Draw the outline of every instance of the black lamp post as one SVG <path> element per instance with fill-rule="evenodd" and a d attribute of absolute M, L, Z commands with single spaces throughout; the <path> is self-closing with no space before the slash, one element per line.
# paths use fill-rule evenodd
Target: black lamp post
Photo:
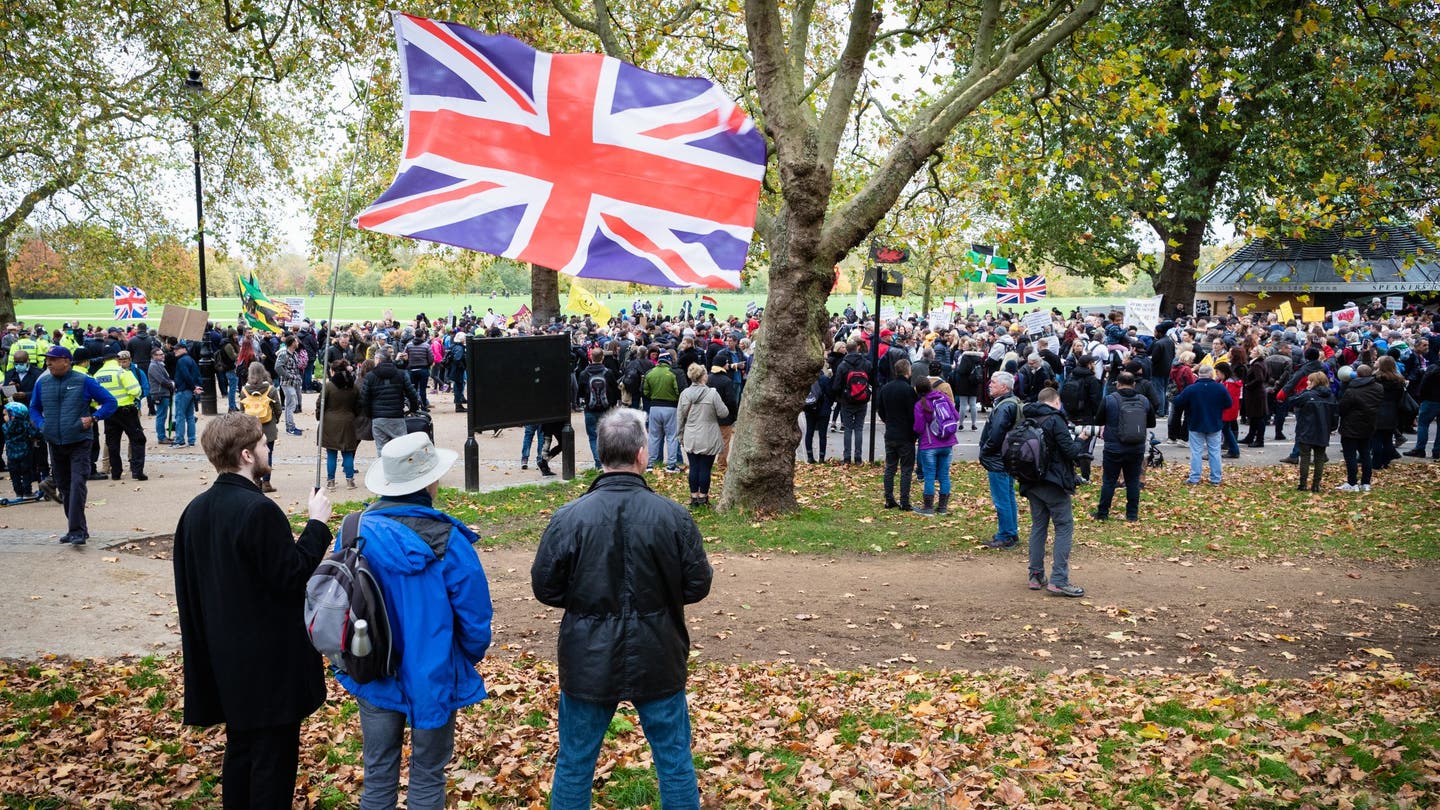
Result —
<path fill-rule="evenodd" d="M 197 235 L 200 308 L 208 314 L 208 300 L 205 261 L 203 202 L 199 117 L 199 99 L 204 90 L 200 70 L 191 68 L 184 84 L 185 90 L 192 95 L 192 142 L 194 153 L 193 160 L 197 217 Z M 216 383 L 214 367 L 214 352 L 209 337 L 212 326 L 207 322 L 204 336 L 200 342 L 198 363 L 202 380 L 201 413 L 205 415 L 215 415 L 217 411 Z"/>

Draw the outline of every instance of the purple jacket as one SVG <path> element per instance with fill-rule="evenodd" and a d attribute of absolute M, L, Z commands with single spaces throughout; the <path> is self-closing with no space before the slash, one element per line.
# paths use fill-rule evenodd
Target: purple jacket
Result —
<path fill-rule="evenodd" d="M 918 449 L 923 450 L 954 446 L 958 443 L 958 439 L 955 435 L 945 439 L 938 439 L 931 435 L 927 427 L 936 399 L 948 399 L 944 393 L 936 390 L 932 390 L 922 397 L 914 406 L 914 429 L 919 438 Z"/>

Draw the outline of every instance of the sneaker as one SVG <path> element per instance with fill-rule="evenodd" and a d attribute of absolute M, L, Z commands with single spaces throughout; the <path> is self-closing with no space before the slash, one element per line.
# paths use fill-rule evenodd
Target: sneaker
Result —
<path fill-rule="evenodd" d="M 56 486 L 51 479 L 42 479 L 38 486 L 40 493 L 44 499 L 52 500 L 58 504 L 63 504 L 63 501 Z"/>
<path fill-rule="evenodd" d="M 355 489 L 357 486 L 353 477 L 351 478 L 347 478 L 347 489 Z"/>
<path fill-rule="evenodd" d="M 74 538 L 74 535 L 70 533 L 67 533 L 59 538 L 59 543 L 64 544 L 70 544 Z"/>
<path fill-rule="evenodd" d="M 1050 595 L 1069 597 L 1079 597 L 1084 596 L 1085 592 L 1082 587 L 1071 585 L 1060 585 L 1050 584 L 1045 588 Z"/>
<path fill-rule="evenodd" d="M 1018 544 L 1018 538 L 995 538 L 984 543 L 984 547 L 989 549 L 1000 550 L 1012 548 Z"/>
<path fill-rule="evenodd" d="M 528 470 L 528 461 L 526 460 L 522 460 L 521 465 L 521 469 L 524 470 Z"/>
<path fill-rule="evenodd" d="M 1299 465 L 1299 460 L 1298 456 L 1287 456 L 1282 459 L 1283 463 L 1288 464 Z"/>
<path fill-rule="evenodd" d="M 333 479 L 328 479 L 326 482 L 326 489 L 329 491 L 334 491 L 336 488 L 336 481 Z"/>
<path fill-rule="evenodd" d="M 1406 457 L 1425 458 L 1426 454 L 1423 448 L 1419 448 L 1400 454 Z"/>
<path fill-rule="evenodd" d="M 1093 512 L 1089 515 L 1093 520 L 1100 521 L 1104 521 L 1108 520 L 1108 515 L 1103 515 L 1098 512 Z"/>
<path fill-rule="evenodd" d="M 1337 490 L 1343 492 L 1354 492 L 1359 491 L 1359 487 L 1356 485 L 1345 483 L 1337 486 Z"/>
<path fill-rule="evenodd" d="M 276 492 L 276 488 L 275 488 L 270 481 L 264 481 L 261 485 L 262 492 L 267 493 L 272 493 Z"/>
<path fill-rule="evenodd" d="M 72 536 L 69 542 L 74 547 L 78 547 L 86 545 L 88 537 L 83 534 L 78 534 L 73 536 Z"/>
<path fill-rule="evenodd" d="M 1033 572 L 1029 574 L 1028 585 L 1028 589 L 1034 591 L 1042 590 L 1046 587 L 1042 573 Z"/>
<path fill-rule="evenodd" d="M 147 481 L 149 477 L 143 473 L 132 473 L 132 479 L 136 481 Z"/>
<path fill-rule="evenodd" d="M 1360 487 L 1360 491 L 1365 492 L 1371 492 L 1371 484 L 1362 484 Z"/>

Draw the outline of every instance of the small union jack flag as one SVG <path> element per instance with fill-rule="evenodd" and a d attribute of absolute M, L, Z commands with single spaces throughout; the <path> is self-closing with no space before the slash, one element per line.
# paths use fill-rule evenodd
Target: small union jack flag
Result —
<path fill-rule="evenodd" d="M 754 225 L 765 161 L 765 143 L 751 119 L 716 85 L 707 80 L 655 74 L 598 54 L 548 54 L 507 36 L 490 36 L 460 25 L 394 13 L 404 93 L 405 148 L 394 183 L 355 220 L 359 228 L 459 246 L 528 262 L 581 278 L 625 281 L 670 287 L 738 288 Z"/>
<path fill-rule="evenodd" d="M 148 301 L 145 293 L 139 287 L 113 285 L 114 305 L 114 320 L 142 319 L 148 316 Z"/>
<path fill-rule="evenodd" d="M 1046 278 L 1042 275 L 1017 278 L 1007 278 L 1005 283 L 996 285 L 997 304 L 1015 304 L 1019 305 L 1037 303 L 1047 295 Z"/>

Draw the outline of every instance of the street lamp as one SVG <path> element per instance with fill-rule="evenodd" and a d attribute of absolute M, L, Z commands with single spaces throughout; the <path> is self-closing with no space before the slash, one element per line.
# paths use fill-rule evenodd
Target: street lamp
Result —
<path fill-rule="evenodd" d="M 203 202 L 199 116 L 199 100 L 204 91 L 204 86 L 199 69 L 190 68 L 184 83 L 185 90 L 192 98 L 192 117 L 191 126 L 196 209 L 197 213 L 197 237 L 200 308 L 208 314 L 208 300 L 205 261 Z M 200 368 L 202 385 L 201 414 L 214 416 L 217 412 L 216 382 L 214 368 L 214 352 L 209 337 L 212 326 L 207 322 L 204 335 L 200 343 L 198 364 Z"/>

